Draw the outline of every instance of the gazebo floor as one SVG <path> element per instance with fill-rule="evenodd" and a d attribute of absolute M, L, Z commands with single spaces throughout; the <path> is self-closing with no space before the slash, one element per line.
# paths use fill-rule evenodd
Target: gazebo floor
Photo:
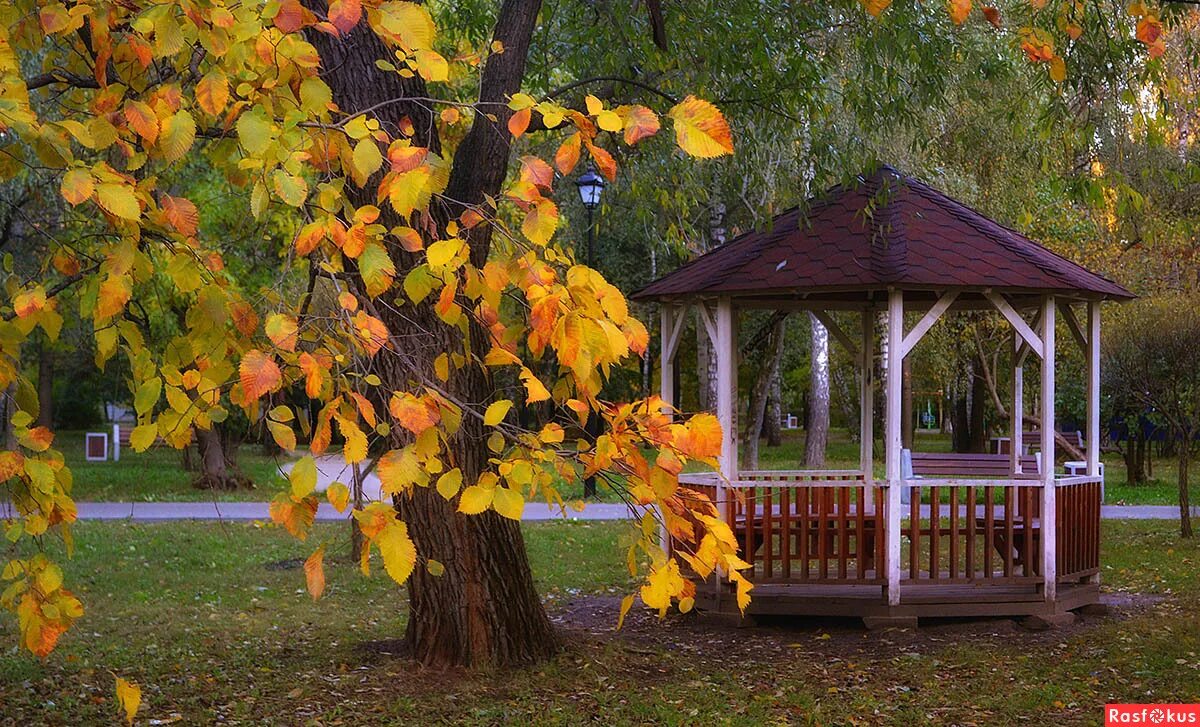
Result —
<path fill-rule="evenodd" d="M 1099 584 L 1074 582 L 1058 584 L 1056 602 L 1047 602 L 1036 585 L 966 584 L 926 584 L 901 585 L 900 604 L 890 607 L 880 585 L 864 584 L 785 584 L 773 583 L 756 585 L 751 593 L 752 599 L 746 612 L 747 616 L 819 616 L 919 618 L 1053 615 L 1080 608 L 1100 602 Z M 733 592 L 725 590 L 718 592 L 700 583 L 696 596 L 696 608 L 722 614 L 738 614 Z"/>

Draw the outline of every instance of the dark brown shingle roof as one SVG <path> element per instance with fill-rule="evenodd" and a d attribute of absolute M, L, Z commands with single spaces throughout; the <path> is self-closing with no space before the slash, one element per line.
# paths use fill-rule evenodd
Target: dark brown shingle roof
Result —
<path fill-rule="evenodd" d="M 927 185 L 884 165 L 852 186 L 838 186 L 811 202 L 806 211 L 795 209 L 779 214 L 768 231 L 751 231 L 694 260 L 635 293 L 634 298 L 649 299 L 698 294 L 762 294 L 826 290 L 951 287 L 1021 291 L 1055 291 L 1126 300 L 1134 296 L 1122 286 L 1052 252 L 1015 231 L 1001 225 Z"/>

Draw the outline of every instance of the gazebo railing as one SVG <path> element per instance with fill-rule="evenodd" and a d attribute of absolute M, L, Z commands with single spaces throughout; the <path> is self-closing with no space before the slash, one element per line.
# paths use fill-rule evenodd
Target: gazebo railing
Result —
<path fill-rule="evenodd" d="M 707 495 L 724 514 L 740 545 L 742 558 L 754 567 L 749 576 L 757 583 L 842 583 L 881 584 L 886 580 L 880 568 L 885 559 L 883 489 L 867 483 L 861 470 L 796 470 L 792 471 L 741 471 L 736 480 L 724 485 L 714 473 L 680 476 L 680 483 Z"/>
<path fill-rule="evenodd" d="M 740 545 L 742 558 L 754 567 L 745 574 L 757 583 L 886 584 L 886 489 L 870 482 L 857 470 L 798 471 L 741 471 L 737 479 L 725 484 L 716 473 L 681 474 L 680 484 L 704 494 L 723 512 Z M 967 584 L 1007 586 L 1043 583 L 1042 481 L 1032 479 L 907 479 L 903 485 L 910 497 L 900 514 L 900 575 L 904 586 Z M 1056 478 L 1056 567 L 1058 581 L 1080 580 L 1099 572 L 1100 477 L 1071 476 Z"/>

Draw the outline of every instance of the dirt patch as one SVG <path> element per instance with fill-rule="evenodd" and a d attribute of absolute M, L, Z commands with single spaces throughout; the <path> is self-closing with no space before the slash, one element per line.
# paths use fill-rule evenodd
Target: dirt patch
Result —
<path fill-rule="evenodd" d="M 770 660 L 791 661 L 800 656 L 851 659 L 902 657 L 958 643 L 1020 645 L 1034 646 L 1060 642 L 1107 621 L 1128 618 L 1164 602 L 1163 596 L 1134 593 L 1106 593 L 1103 598 L 1107 614 L 1081 614 L 1073 625 L 1041 632 L 1026 631 L 1013 618 L 940 618 L 922 619 L 918 628 L 867 631 L 859 618 L 759 617 L 753 626 L 742 626 L 727 619 L 701 614 L 669 614 L 662 619 L 638 603 L 629 613 L 621 630 L 615 630 L 621 597 L 585 596 L 564 603 L 551 613 L 551 619 L 567 632 L 566 644 L 581 637 L 601 641 L 617 641 L 640 648 L 691 654 L 698 658 L 716 660 L 726 664 L 750 661 L 759 663 Z"/>

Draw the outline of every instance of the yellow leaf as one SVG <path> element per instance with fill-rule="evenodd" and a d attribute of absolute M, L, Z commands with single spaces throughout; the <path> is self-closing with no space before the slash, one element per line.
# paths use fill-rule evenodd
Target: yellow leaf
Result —
<path fill-rule="evenodd" d="M 379 547 L 384 563 L 385 569 L 395 582 L 402 584 L 409 578 L 416 563 L 416 552 L 415 547 L 407 532 L 407 527 L 405 523 L 393 519 L 371 540 Z"/>
<path fill-rule="evenodd" d="M 507 518 L 519 521 L 522 517 L 525 501 L 522 493 L 507 487 L 497 487 L 494 491 L 492 504 L 497 513 Z"/>
<path fill-rule="evenodd" d="M 141 691 L 140 686 L 135 683 L 118 677 L 116 680 L 116 694 L 119 707 L 124 711 L 126 720 L 128 724 L 132 724 L 135 716 L 140 706 L 141 698 Z"/>
<path fill-rule="evenodd" d="M 446 60 L 434 50 L 420 49 L 415 52 L 415 60 L 418 72 L 427 82 L 443 82 L 449 79 L 449 66 Z"/>
<path fill-rule="evenodd" d="M 140 218 L 140 208 L 134 190 L 130 187 L 120 183 L 103 183 L 96 186 L 95 190 L 97 202 L 102 209 L 115 216 L 123 219 L 135 221 Z"/>
<path fill-rule="evenodd" d="M 135 427 L 130 434 L 130 446 L 137 452 L 144 452 L 155 442 L 158 436 L 158 427 L 154 424 L 143 424 Z"/>
<path fill-rule="evenodd" d="M 414 485 L 424 486 L 428 481 L 428 473 L 422 468 L 420 460 L 411 446 L 398 450 L 392 450 L 388 452 L 378 461 L 377 469 L 383 494 L 393 494 L 406 492 L 412 489 Z"/>
<path fill-rule="evenodd" d="M 191 148 L 194 142 L 196 131 L 195 121 L 189 112 L 185 110 L 180 110 L 163 121 L 158 145 L 166 162 L 173 162 L 183 158 Z"/>
<path fill-rule="evenodd" d="M 451 499 L 460 491 L 463 479 L 461 470 L 457 467 L 441 475 L 438 480 L 436 486 L 438 493 L 447 500 Z"/>
<path fill-rule="evenodd" d="M 550 393 L 544 385 L 536 375 L 526 367 L 522 367 L 519 377 L 524 384 L 527 390 L 527 403 L 535 403 L 550 399 Z"/>
<path fill-rule="evenodd" d="M 445 566 L 440 562 L 433 559 L 429 559 L 426 564 L 426 571 L 432 576 L 439 577 L 445 573 Z"/>
<path fill-rule="evenodd" d="M 329 503 L 339 512 L 344 512 L 348 504 L 350 496 L 349 488 L 344 484 L 340 482 L 333 482 L 326 490 L 326 496 Z"/>
<path fill-rule="evenodd" d="M 373 240 L 366 244 L 357 260 L 359 268 L 368 296 L 374 298 L 387 291 L 392 286 L 396 272 L 394 264 L 384 247 Z"/>
<path fill-rule="evenodd" d="M 859 0 L 869 14 L 873 17 L 877 17 L 889 7 L 891 6 L 892 0 Z"/>
<path fill-rule="evenodd" d="M 559 217 L 557 206 L 551 200 L 542 198 L 530 207 L 526 214 L 522 223 L 522 232 L 530 241 L 539 246 L 545 246 L 551 239 L 556 229 Z"/>
<path fill-rule="evenodd" d="M 733 146 L 730 130 L 720 111 L 710 103 L 693 96 L 689 96 L 672 108 L 669 113 L 674 123 L 677 143 L 687 153 L 700 158 L 711 158 L 733 153 Z"/>
<path fill-rule="evenodd" d="M 323 593 L 325 586 L 325 575 L 323 565 L 323 557 L 325 549 L 324 543 L 305 560 L 304 567 L 307 589 L 314 601 L 319 599 Z"/>
<path fill-rule="evenodd" d="M 239 117 L 236 126 L 239 141 L 244 149 L 252 155 L 260 155 L 272 144 L 272 124 L 265 112 L 260 108 L 255 108 L 254 110 L 243 114 Z"/>
<path fill-rule="evenodd" d="M 496 426 L 503 421 L 505 417 L 513 405 L 512 401 L 508 400 L 499 400 L 489 405 L 485 412 L 484 419 L 485 426 Z"/>
<path fill-rule="evenodd" d="M 375 139 L 369 136 L 358 141 L 354 148 L 352 156 L 355 169 L 355 179 L 359 186 L 365 185 L 367 179 L 379 169 L 383 162 L 383 156 Z"/>
<path fill-rule="evenodd" d="M 623 598 L 621 603 L 617 627 L 618 629 L 622 628 L 626 616 L 630 610 L 634 602 L 634 595 L 630 594 Z"/>
<path fill-rule="evenodd" d="M 149 144 L 153 144 L 158 137 L 160 130 L 159 120 L 151 107 L 144 102 L 132 100 L 126 103 L 124 107 L 124 115 L 129 127 Z"/>
<path fill-rule="evenodd" d="M 972 8 L 972 0 L 948 0 L 948 12 L 953 22 L 957 25 L 961 25 L 968 17 Z"/>
<path fill-rule="evenodd" d="M 308 184 L 302 177 L 290 174 L 278 168 L 272 174 L 273 187 L 278 197 L 287 204 L 297 208 L 302 206 L 308 194 Z"/>
<path fill-rule="evenodd" d="M 409 50 L 431 49 L 437 32 L 431 15 L 424 7 L 411 2 L 384 2 L 379 8 L 381 28 L 387 32 L 396 35 Z"/>
<path fill-rule="evenodd" d="M 302 458 L 295 463 L 287 476 L 291 484 L 291 492 L 294 499 L 299 500 L 313 492 L 317 484 L 318 474 L 314 458 L 310 455 Z"/>
<path fill-rule="evenodd" d="M 483 487 L 479 485 L 472 485 L 464 490 L 461 496 L 458 510 L 465 514 L 472 515 L 481 513 L 491 505 L 496 488 Z"/>

